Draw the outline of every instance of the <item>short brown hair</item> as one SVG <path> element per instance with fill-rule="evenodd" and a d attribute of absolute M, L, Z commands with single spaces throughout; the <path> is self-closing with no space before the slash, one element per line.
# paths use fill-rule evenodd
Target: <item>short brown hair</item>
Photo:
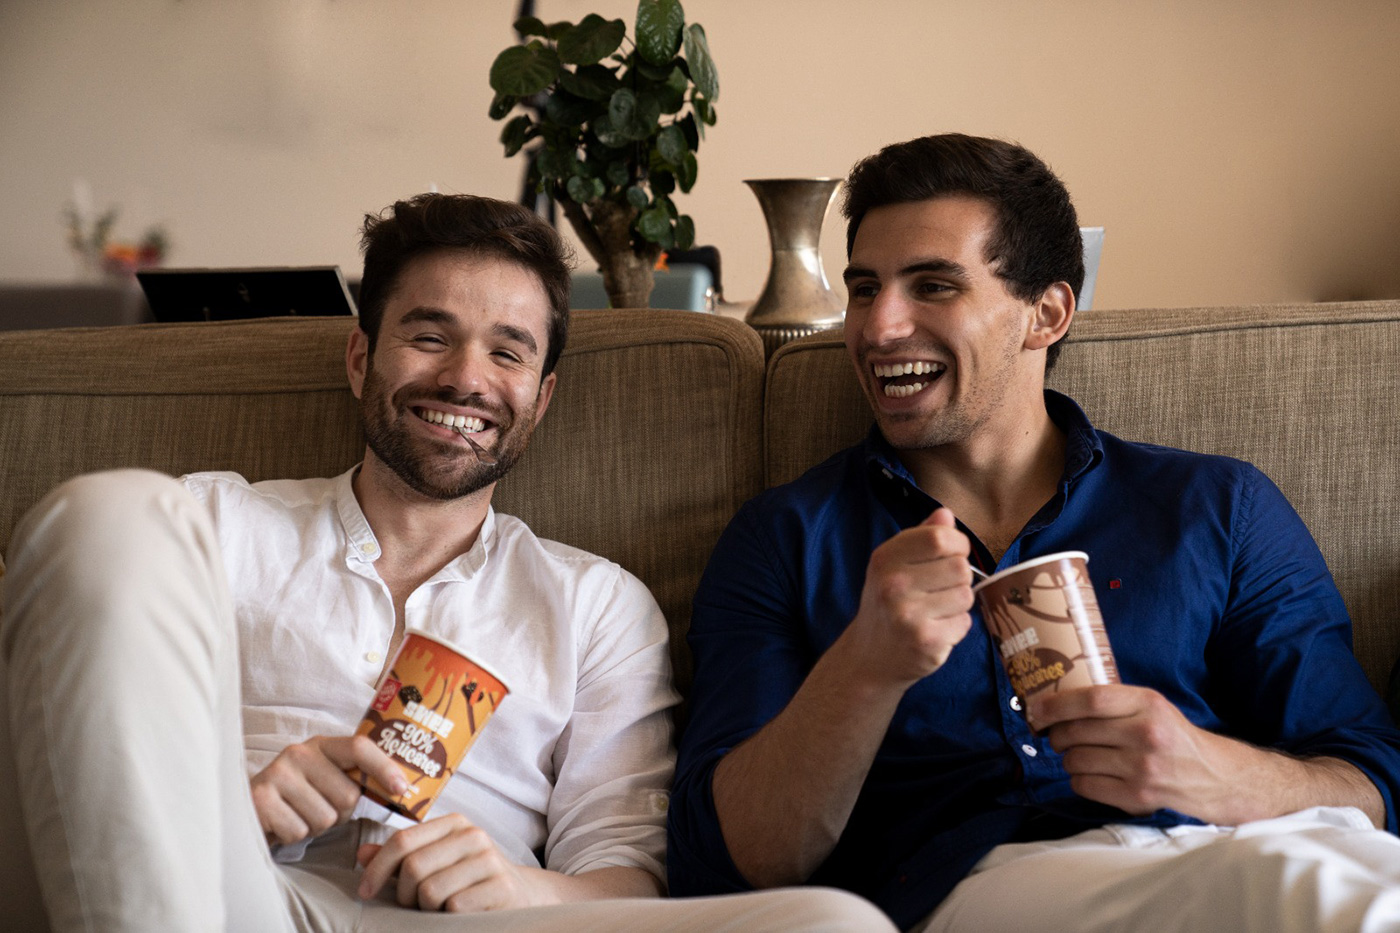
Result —
<path fill-rule="evenodd" d="M 361 239 L 364 267 L 359 296 L 359 326 L 369 337 L 369 349 L 372 354 L 385 307 L 405 267 L 416 257 L 440 251 L 458 251 L 498 257 L 518 264 L 539 276 L 551 306 L 542 376 L 552 372 L 564 347 L 568 332 L 572 254 L 553 227 L 519 204 L 477 196 L 427 193 L 397 202 L 377 215 L 365 214 Z"/>

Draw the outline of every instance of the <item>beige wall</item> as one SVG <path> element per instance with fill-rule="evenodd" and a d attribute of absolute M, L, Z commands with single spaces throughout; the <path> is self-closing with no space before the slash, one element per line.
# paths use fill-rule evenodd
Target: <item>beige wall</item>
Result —
<path fill-rule="evenodd" d="M 707 29 L 721 75 L 720 121 L 700 151 L 700 181 L 682 207 L 696 217 L 700 240 L 722 248 L 729 298 L 754 298 L 768 269 L 762 215 L 742 179 L 791 175 L 842 175 L 854 160 L 889 142 L 929 132 L 956 130 L 1016 138 L 1043 156 L 1066 178 L 1084 222 L 1108 227 L 1097 307 L 1203 304 L 1400 296 L 1400 4 L 1387 0 L 1182 0 L 1178 2 L 990 0 L 688 0 L 687 13 Z M 58 214 L 77 177 L 89 181 L 100 204 L 120 203 L 126 212 L 118 232 L 132 237 L 153 220 L 168 224 L 180 265 L 337 263 L 356 270 L 355 230 L 360 213 L 430 186 L 513 198 L 521 166 L 503 158 L 486 110 L 488 63 L 507 42 L 516 0 L 0 0 L 0 279 L 63 280 L 74 274 Z M 589 11 L 632 18 L 629 0 L 538 0 L 544 17 L 578 19 Z M 840 277 L 841 225 L 833 209 L 823 243 L 829 276 Z"/>

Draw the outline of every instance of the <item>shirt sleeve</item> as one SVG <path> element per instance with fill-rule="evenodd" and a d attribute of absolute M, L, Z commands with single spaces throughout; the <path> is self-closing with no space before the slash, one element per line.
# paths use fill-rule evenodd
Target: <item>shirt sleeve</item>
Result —
<path fill-rule="evenodd" d="M 714 770 L 725 754 L 776 716 L 794 696 L 814 662 L 798 629 L 801 620 L 792 602 L 793 582 L 777 559 L 783 552 L 761 520 L 755 502 L 740 510 L 719 541 L 697 591 L 689 637 L 694 663 L 694 679 L 690 695 L 690 719 L 681 738 L 677 772 L 668 821 L 668 873 L 673 896 L 732 893 L 752 888 L 733 864 L 721 832 L 711 790 Z"/>
<path fill-rule="evenodd" d="M 1238 507 L 1240 515 L 1235 529 L 1229 607 L 1209 648 L 1208 664 L 1217 693 L 1216 707 L 1240 738 L 1302 757 L 1332 756 L 1355 765 L 1375 783 L 1385 801 L 1387 830 L 1396 832 L 1396 802 L 1400 797 L 1400 734 L 1352 651 L 1351 623 L 1346 608 L 1314 539 L 1279 489 L 1262 473 L 1250 467 Z"/>
<path fill-rule="evenodd" d="M 611 866 L 639 867 L 664 880 L 665 816 L 675 761 L 671 712 L 679 699 L 672 685 L 668 628 L 655 599 L 638 579 L 616 567 L 614 583 L 602 601 L 581 648 L 575 704 L 570 720 L 551 753 L 556 777 L 546 813 L 548 830 L 543 861 L 546 867 L 569 875 Z"/>

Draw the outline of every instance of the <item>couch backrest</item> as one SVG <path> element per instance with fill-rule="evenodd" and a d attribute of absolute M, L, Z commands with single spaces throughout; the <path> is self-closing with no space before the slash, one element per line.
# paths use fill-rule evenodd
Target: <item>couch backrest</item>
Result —
<path fill-rule="evenodd" d="M 738 321 L 687 312 L 587 311 L 575 313 L 555 399 L 522 461 L 497 488 L 495 507 L 525 520 L 537 533 L 611 558 L 639 576 L 654 592 L 671 623 L 679 683 L 689 685 L 689 660 L 681 644 L 696 583 L 715 541 L 737 507 L 761 488 L 760 417 L 763 363 L 761 340 Z M 175 474 L 206 469 L 236 470 L 252 480 L 338 474 L 359 460 L 364 450 L 355 401 L 347 387 L 344 358 L 349 320 L 295 318 L 209 324 L 151 325 L 0 333 L 0 550 L 6 549 L 16 519 L 58 481 L 85 471 L 139 465 Z"/>
<path fill-rule="evenodd" d="M 1317 539 L 1353 618 L 1356 651 L 1373 683 L 1382 690 L 1400 648 L 1400 356 L 1400 301 L 1202 309 L 1095 311 L 1080 316 L 1049 383 L 1077 400 L 1098 426 L 1125 438 L 1232 456 L 1255 463 L 1282 488 Z M 862 439 L 872 420 L 838 335 L 818 335 L 781 347 L 770 360 L 765 401 L 765 472 L 768 485 L 788 481 L 835 451 Z"/>

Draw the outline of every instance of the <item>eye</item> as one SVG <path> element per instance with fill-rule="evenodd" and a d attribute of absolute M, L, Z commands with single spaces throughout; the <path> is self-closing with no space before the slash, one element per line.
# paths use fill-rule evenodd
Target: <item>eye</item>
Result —
<path fill-rule="evenodd" d="M 916 287 L 916 292 L 921 295 L 928 296 L 936 296 L 951 291 L 951 287 L 941 282 L 935 281 L 926 281 L 919 283 Z"/>
<path fill-rule="evenodd" d="M 515 363 L 519 363 L 523 362 L 522 357 L 517 353 L 511 350 L 505 349 L 498 349 L 492 354 L 497 357 L 504 360 Z"/>
<path fill-rule="evenodd" d="M 428 347 L 439 347 L 446 346 L 446 342 L 440 335 L 429 333 L 415 335 L 411 339 L 412 343 L 419 346 Z"/>
<path fill-rule="evenodd" d="M 872 298 L 878 293 L 879 289 L 877 284 L 872 282 L 860 282 L 851 284 L 848 288 L 848 293 L 850 297 L 857 298 Z"/>

